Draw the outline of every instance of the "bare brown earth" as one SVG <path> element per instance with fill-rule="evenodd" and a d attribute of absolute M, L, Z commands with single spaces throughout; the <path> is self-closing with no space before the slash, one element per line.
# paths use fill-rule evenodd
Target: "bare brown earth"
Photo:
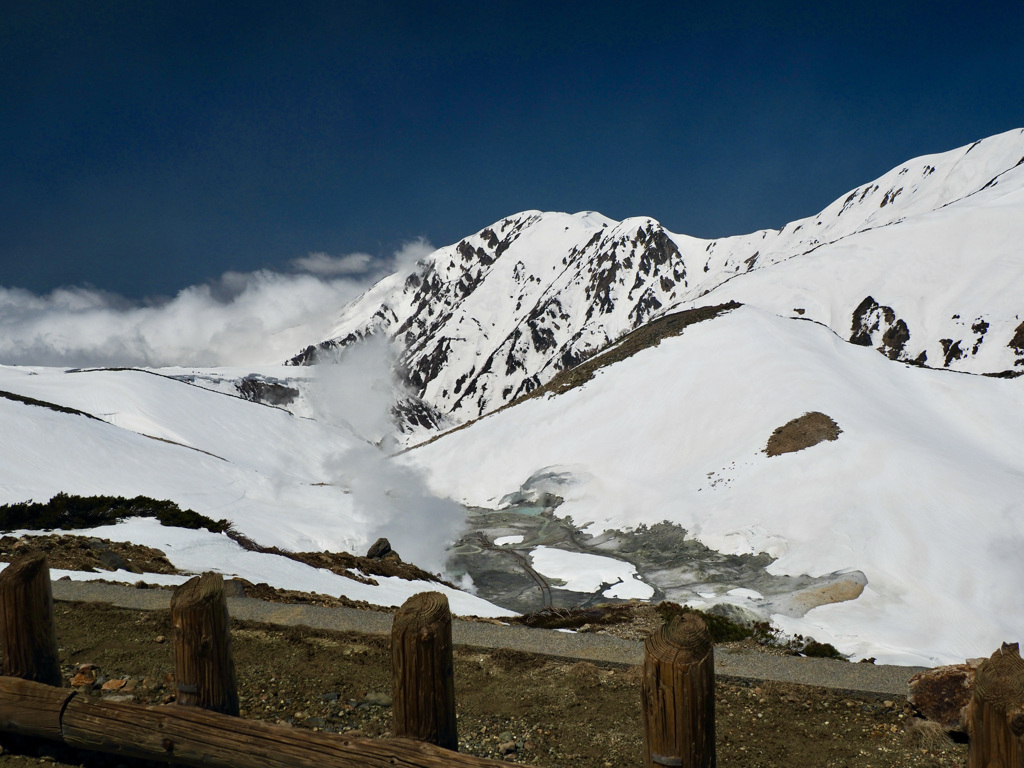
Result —
<path fill-rule="evenodd" d="M 774 430 L 768 441 L 765 451 L 769 457 L 786 453 L 799 451 L 826 441 L 837 440 L 842 431 L 832 418 L 821 412 L 808 412 Z"/>
<path fill-rule="evenodd" d="M 558 659 L 513 651 L 458 647 L 454 658 L 459 718 L 460 750 L 525 764 L 603 768 L 641 764 L 639 675 L 637 668 Z M 887 701 L 813 687 L 719 679 L 716 686 L 718 766 L 801 768 L 943 768 L 964 765 L 966 749 L 918 720 L 902 697 Z M 389 651 L 386 637 L 236 622 L 233 634 L 243 716 L 303 728 L 386 737 L 391 728 Z M 82 687 L 90 695 L 116 696 L 143 703 L 173 702 L 171 631 L 167 611 L 140 612 L 100 604 L 58 603 L 56 610 L 63 669 L 68 680 L 84 665 L 97 665 L 95 682 Z M 143 766 L 142 762 L 68 750 L 58 745 L 0 734 L 0 767 L 47 764 L 59 766 Z M 100 693 L 103 683 L 120 689 Z"/>
<path fill-rule="evenodd" d="M 19 538 L 10 535 L 0 537 L 0 562 L 9 562 L 31 549 L 38 549 L 46 553 L 49 567 L 57 569 L 97 572 L 121 569 L 140 574 L 144 573 L 175 574 L 180 573 L 167 559 L 165 553 L 157 549 L 125 542 L 114 542 L 104 539 L 74 535 L 58 534 L 49 534 Z"/>

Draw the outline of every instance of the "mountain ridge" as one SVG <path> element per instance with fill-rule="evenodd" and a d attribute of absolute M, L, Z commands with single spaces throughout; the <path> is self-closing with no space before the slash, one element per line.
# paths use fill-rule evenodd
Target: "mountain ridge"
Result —
<path fill-rule="evenodd" d="M 418 425 L 403 419 L 403 431 L 414 432 L 455 425 L 489 412 L 528 393 L 651 320 L 683 307 L 751 298 L 730 295 L 739 284 L 784 263 L 842 250 L 847 243 L 946 211 L 973 205 L 982 194 L 989 209 L 1002 194 L 1019 193 L 1024 186 L 1024 132 L 1021 128 L 950 151 L 916 158 L 841 196 L 816 215 L 770 230 L 704 241 L 670 232 L 654 219 L 638 216 L 617 222 L 593 212 L 567 214 L 527 211 L 508 217 L 428 256 L 405 272 L 387 277 L 343 309 L 332 333 L 292 358 L 292 365 L 330 359 L 350 345 L 378 335 L 387 338 L 397 353 L 397 370 L 412 399 L 431 415 Z M 972 366 L 983 340 L 1006 347 L 1024 327 L 1009 324 L 1009 316 L 970 318 L 974 339 L 934 317 L 911 321 L 868 289 L 808 318 L 821 321 L 846 338 L 878 349 L 894 360 L 996 374 L 1024 364 L 1024 355 L 1001 355 Z M 924 324 L 926 339 L 918 344 Z"/>

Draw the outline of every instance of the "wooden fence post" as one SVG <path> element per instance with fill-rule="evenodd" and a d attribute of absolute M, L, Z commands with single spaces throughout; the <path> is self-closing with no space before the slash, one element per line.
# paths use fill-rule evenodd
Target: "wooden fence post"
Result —
<path fill-rule="evenodd" d="M 967 768 L 1024 768 L 1024 744 L 1021 737 L 1024 733 L 1024 661 L 1020 656 L 1018 643 L 1005 644 L 978 667 L 972 697 L 963 713 L 969 737 Z"/>
<path fill-rule="evenodd" d="M 228 715 L 239 716 L 239 703 L 230 629 L 230 623 L 221 574 L 208 572 L 199 577 L 195 577 L 175 589 L 171 601 L 171 615 L 177 692 L 176 704 L 194 706 Z"/>
<path fill-rule="evenodd" d="M 451 616 L 446 596 L 438 592 L 424 592 L 410 597 L 401 607 L 394 619 L 391 638 L 392 661 L 394 736 L 426 741 L 448 750 L 457 750 L 458 746 L 454 684 Z"/>
<path fill-rule="evenodd" d="M 53 611 L 52 593 L 48 563 L 44 553 L 35 551 L 18 558 L 0 573 L 0 644 L 3 656 L 0 674 L 55 686 L 63 686 Z"/>
<path fill-rule="evenodd" d="M 710 768 L 715 765 L 714 677 L 713 644 L 704 620 L 694 614 L 685 614 L 674 618 L 649 636 L 646 642 L 641 684 L 644 764 L 646 768 L 661 766 L 680 766 L 684 768 Z"/>

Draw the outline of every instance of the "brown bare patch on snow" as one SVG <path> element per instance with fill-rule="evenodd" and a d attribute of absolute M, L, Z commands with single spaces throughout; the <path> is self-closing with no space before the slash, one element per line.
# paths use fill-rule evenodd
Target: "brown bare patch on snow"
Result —
<path fill-rule="evenodd" d="M 765 451 L 769 457 L 805 449 L 826 441 L 835 441 L 842 431 L 833 419 L 820 412 L 808 412 L 776 429 L 769 438 Z"/>

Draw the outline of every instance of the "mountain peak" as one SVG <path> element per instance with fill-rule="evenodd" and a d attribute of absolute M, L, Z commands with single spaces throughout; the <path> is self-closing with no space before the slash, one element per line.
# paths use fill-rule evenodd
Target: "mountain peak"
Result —
<path fill-rule="evenodd" d="M 914 273 L 919 268 L 971 270 L 943 238 L 944 222 L 986 218 L 999 208 L 998 199 L 1024 188 L 1024 132 L 1018 129 L 948 152 L 916 158 L 843 195 L 818 214 L 779 228 L 708 241 L 668 232 L 656 219 L 641 216 L 616 221 L 592 210 L 573 214 L 527 210 L 507 217 L 435 253 L 403 272 L 386 278 L 343 310 L 328 338 L 298 354 L 291 362 L 306 365 L 371 336 L 386 336 L 396 347 L 399 372 L 413 400 L 427 405 L 451 425 L 481 416 L 531 391 L 616 342 L 623 335 L 668 312 L 686 307 L 735 300 L 757 303 L 756 293 L 777 313 L 823 322 L 845 338 L 875 346 L 893 359 L 991 373 L 1013 368 L 1016 359 L 1007 351 L 975 366 L 981 341 L 960 339 L 950 323 L 970 315 L 971 325 L 981 324 L 999 340 L 985 348 L 1006 347 L 1013 330 L 1005 302 L 987 314 L 968 297 L 951 297 L 945 319 L 933 308 L 894 306 L 894 275 L 903 280 L 898 290 L 913 293 Z M 932 251 L 926 259 L 901 252 L 899 269 L 864 256 L 875 250 L 882 230 L 884 242 L 901 243 L 910 234 Z M 825 294 L 805 298 L 787 275 L 800 267 Z M 854 249 L 861 264 L 843 260 Z"/>

